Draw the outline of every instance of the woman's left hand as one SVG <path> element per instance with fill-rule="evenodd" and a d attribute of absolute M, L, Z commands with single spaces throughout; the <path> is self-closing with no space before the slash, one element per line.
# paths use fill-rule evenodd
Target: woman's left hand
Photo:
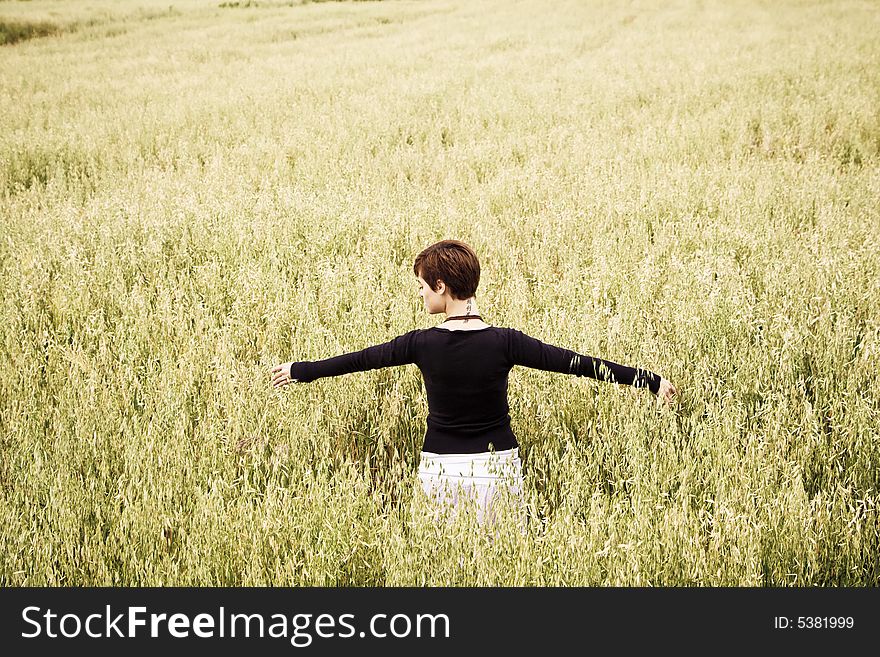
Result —
<path fill-rule="evenodd" d="M 272 384 L 274 388 L 279 388 L 294 382 L 296 381 L 290 378 L 290 369 L 293 362 L 290 362 L 274 366 L 271 370 L 272 374 Z"/>
<path fill-rule="evenodd" d="M 671 382 L 666 379 L 661 377 L 661 380 L 657 395 L 657 398 L 668 405 L 672 401 L 673 396 L 677 394 L 677 391 Z"/>

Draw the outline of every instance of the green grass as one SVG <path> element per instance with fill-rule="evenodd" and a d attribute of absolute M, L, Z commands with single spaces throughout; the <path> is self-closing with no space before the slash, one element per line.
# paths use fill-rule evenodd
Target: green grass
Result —
<path fill-rule="evenodd" d="M 0 22 L 0 45 L 7 45 L 26 40 L 55 34 L 59 28 L 51 22 L 45 21 L 36 22 L 18 21 L 13 20 L 11 21 L 4 20 Z"/>
<path fill-rule="evenodd" d="M 338 584 L 345 585 L 878 585 L 880 545 L 880 168 L 880 17 L 873 2 L 471 2 L 262 3 L 233 11 L 205 2 L 34 2 L 0 2 L 3 25 L 53 23 L 59 33 L 6 44 L 0 51 L 0 577 L 2 585 Z M 369 346 L 439 321 L 423 312 L 410 266 L 420 249 L 444 237 L 466 240 L 482 258 L 479 310 L 489 324 L 515 327 L 546 342 L 662 373 L 681 391 L 677 406 L 659 414 L 649 392 L 521 368 L 511 371 L 509 403 L 524 462 L 531 525 L 526 536 L 505 529 L 494 541 L 466 526 L 446 528 L 426 521 L 412 495 L 427 406 L 416 366 L 360 373 L 273 391 L 268 368 L 283 361 L 320 359 Z"/>

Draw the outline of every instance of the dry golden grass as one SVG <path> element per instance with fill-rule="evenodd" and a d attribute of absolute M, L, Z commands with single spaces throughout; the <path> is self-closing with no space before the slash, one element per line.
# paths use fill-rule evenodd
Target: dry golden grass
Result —
<path fill-rule="evenodd" d="M 880 15 L 874 2 L 408 2 L 324 3 L 54 2 L 0 2 L 0 25 L 58 25 L 57 32 L 0 46 L 0 455 L 0 583 L 7 585 L 376 585 L 880 585 L 880 374 L 880 44 Z M 672 412 L 658 413 L 650 393 L 518 367 L 511 372 L 509 403 L 524 462 L 531 523 L 526 537 L 507 530 L 493 539 L 465 525 L 444 528 L 425 521 L 411 495 L 427 409 L 416 366 L 366 372 L 273 391 L 268 369 L 279 361 L 324 359 L 437 323 L 421 307 L 410 265 L 420 249 L 444 237 L 466 240 L 481 256 L 480 310 L 490 324 L 515 327 L 552 344 L 660 372 L 682 393 Z"/>

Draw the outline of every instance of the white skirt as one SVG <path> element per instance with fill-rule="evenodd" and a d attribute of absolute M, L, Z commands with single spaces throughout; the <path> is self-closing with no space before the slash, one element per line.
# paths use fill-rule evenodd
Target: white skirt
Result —
<path fill-rule="evenodd" d="M 525 522 L 522 464 L 516 447 L 508 450 L 468 454 L 439 454 L 422 451 L 418 474 L 423 489 L 429 499 L 455 511 L 467 496 L 474 500 L 479 522 L 491 522 L 496 518 L 495 510 L 504 489 L 511 493 L 521 525 Z"/>

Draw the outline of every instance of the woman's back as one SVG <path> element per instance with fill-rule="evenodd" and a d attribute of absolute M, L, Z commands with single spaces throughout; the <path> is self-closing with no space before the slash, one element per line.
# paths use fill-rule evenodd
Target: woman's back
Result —
<path fill-rule="evenodd" d="M 415 363 L 422 372 L 429 409 L 424 451 L 439 453 L 471 453 L 489 451 L 489 443 L 497 450 L 509 449 L 518 445 L 510 427 L 511 421 L 507 399 L 508 375 L 513 364 L 510 360 L 507 345 L 507 329 L 490 326 L 485 328 L 450 330 L 439 327 L 423 330 L 414 338 L 416 345 Z"/>

